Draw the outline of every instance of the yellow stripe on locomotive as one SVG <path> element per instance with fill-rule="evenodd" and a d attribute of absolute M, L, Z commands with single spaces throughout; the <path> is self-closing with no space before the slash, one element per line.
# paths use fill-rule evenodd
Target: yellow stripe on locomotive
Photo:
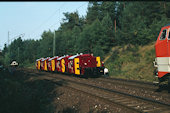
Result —
<path fill-rule="evenodd" d="M 74 64 L 75 68 L 74 67 L 75 71 L 75 74 L 80 75 L 79 62 L 79 58 L 75 58 L 74 60 Z"/>

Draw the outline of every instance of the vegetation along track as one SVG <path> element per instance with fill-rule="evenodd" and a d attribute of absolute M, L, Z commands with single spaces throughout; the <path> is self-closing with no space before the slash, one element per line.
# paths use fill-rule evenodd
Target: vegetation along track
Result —
<path fill-rule="evenodd" d="M 168 104 L 155 100 L 143 97 L 132 95 L 131 94 L 122 92 L 115 90 L 108 89 L 98 86 L 85 83 L 78 82 L 73 80 L 65 79 L 62 78 L 64 77 L 54 76 L 49 76 L 49 79 L 46 80 L 51 80 L 52 82 L 56 82 L 56 79 L 62 79 L 66 84 L 63 85 L 66 87 L 68 87 L 72 89 L 77 90 L 81 92 L 83 92 L 87 94 L 95 96 L 97 98 L 103 99 L 103 100 L 117 104 L 127 108 L 134 111 L 139 112 L 160 112 L 164 111 L 166 113 L 170 112 L 170 104 Z"/>

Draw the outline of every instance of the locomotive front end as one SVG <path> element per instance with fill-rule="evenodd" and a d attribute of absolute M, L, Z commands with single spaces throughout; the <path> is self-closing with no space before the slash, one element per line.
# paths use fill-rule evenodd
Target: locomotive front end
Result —
<path fill-rule="evenodd" d="M 158 83 L 160 84 L 162 82 L 168 81 L 168 86 L 170 90 L 170 24 L 168 25 L 167 25 L 163 27 L 162 28 L 160 32 L 156 42 L 155 45 L 155 49 L 156 57 L 154 62 L 152 63 L 154 63 L 154 67 L 156 68 L 155 72 L 154 72 L 159 81 Z"/>

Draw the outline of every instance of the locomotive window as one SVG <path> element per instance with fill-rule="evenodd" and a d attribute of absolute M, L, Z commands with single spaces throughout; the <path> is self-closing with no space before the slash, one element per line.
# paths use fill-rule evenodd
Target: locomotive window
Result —
<path fill-rule="evenodd" d="M 170 39 L 170 31 L 169 29 L 168 39 Z"/>
<path fill-rule="evenodd" d="M 166 37 L 166 33 L 167 29 L 164 29 L 161 34 L 160 39 L 160 40 L 164 40 Z"/>

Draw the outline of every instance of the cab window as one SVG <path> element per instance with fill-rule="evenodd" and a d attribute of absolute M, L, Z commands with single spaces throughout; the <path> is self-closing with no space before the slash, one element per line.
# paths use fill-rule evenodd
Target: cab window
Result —
<path fill-rule="evenodd" d="M 169 29 L 168 38 L 170 41 L 170 31 Z"/>
<path fill-rule="evenodd" d="M 167 29 L 164 29 L 161 34 L 160 39 L 161 40 L 165 40 L 166 36 L 166 33 Z"/>

